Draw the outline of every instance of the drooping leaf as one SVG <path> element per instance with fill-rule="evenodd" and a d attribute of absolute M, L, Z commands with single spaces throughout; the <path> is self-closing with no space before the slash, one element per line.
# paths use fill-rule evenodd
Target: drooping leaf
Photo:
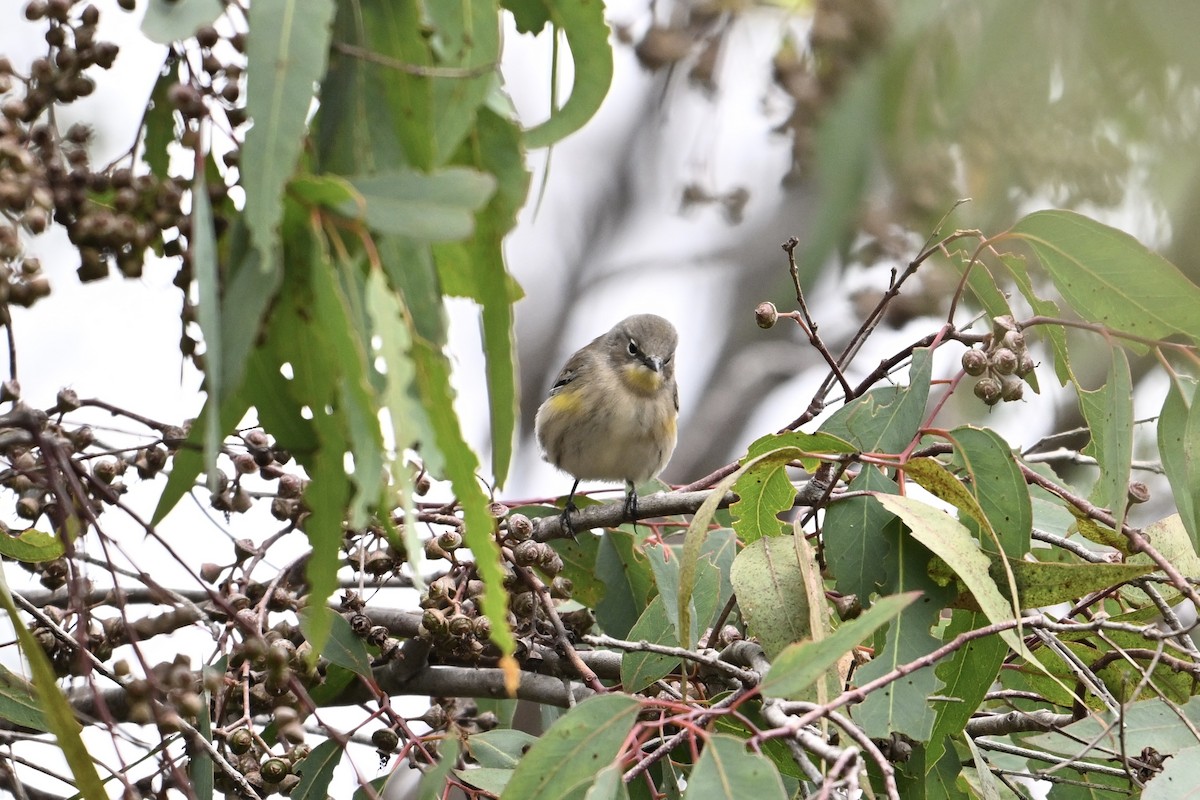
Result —
<path fill-rule="evenodd" d="M 197 800 L 213 800 L 215 787 L 215 769 L 212 757 L 199 747 L 197 752 L 192 755 L 187 766 L 187 773 Z M 196 729 L 200 736 L 211 745 L 213 744 L 212 719 L 210 713 L 202 712 L 196 717 Z M 205 678 L 223 675 L 227 665 L 227 659 L 223 657 L 213 666 L 205 666 L 202 670 Z M 203 708 L 207 709 L 212 701 L 212 693 L 204 686 L 202 681 L 199 696 L 203 703 Z"/>
<path fill-rule="evenodd" d="M 213 218 L 203 171 L 198 171 L 193 183 L 192 200 L 192 233 L 189 240 L 196 280 L 199 291 L 198 319 L 205 343 L 205 377 L 208 396 L 217 407 L 225 399 L 227 390 L 224 383 L 223 344 L 223 329 L 220 300 L 220 283 Z M 203 438 L 204 467 L 210 477 L 210 488 L 215 488 L 218 477 L 216 463 L 223 433 L 218 415 L 211 414 L 206 417 Z"/>
<path fill-rule="evenodd" d="M 611 764 L 599 772 L 592 786 L 588 790 L 584 800 L 629 800 L 629 792 L 623 780 L 623 770 L 621 764 Z"/>
<path fill-rule="evenodd" d="M 950 245 L 950 254 L 954 257 L 948 262 L 960 273 L 969 266 L 971 271 L 967 279 L 967 286 L 987 315 L 992 318 L 1012 315 L 1012 311 L 1006 298 L 988 267 L 982 260 L 971 261 L 973 249 L 963 247 L 961 241 Z"/>
<path fill-rule="evenodd" d="M 1054 301 L 1042 298 L 1035 289 L 1025 259 L 1018 254 L 1010 253 L 1000 253 L 1000 261 L 1013 278 L 1035 314 L 1057 319 L 1062 316 L 1057 305 Z M 1064 327 L 1058 325 L 1040 326 L 1037 331 L 1044 334 L 1049 341 L 1055 360 L 1056 376 L 1062 386 L 1074 380 Z M 1027 330 L 1026 337 L 1031 334 Z"/>
<path fill-rule="evenodd" d="M 1152 542 L 1155 549 L 1185 576 L 1200 575 L 1200 558 L 1178 514 L 1173 514 L 1144 527 L 1141 532 Z M 1149 600 L 1140 589 L 1128 586 L 1122 587 L 1121 594 L 1140 606 L 1148 604 Z M 1155 563 L 1145 553 L 1137 553 L 1126 558 L 1124 563 L 1136 565 L 1151 565 Z M 1177 590 L 1168 585 L 1159 586 L 1160 593 L 1167 602 L 1174 602 L 1179 595 Z"/>
<path fill-rule="evenodd" d="M 373 342 L 379 342 L 374 352 L 373 366 L 381 362 L 385 371 L 382 375 L 377 370 L 372 374 L 383 384 L 378 391 L 388 418 L 391 442 L 385 455 L 393 493 L 392 507 L 397 505 L 394 495 L 399 495 L 399 505 L 403 510 L 406 524 L 399 526 L 399 536 L 404 542 L 407 558 L 415 580 L 420 583 L 423 552 L 416 520 L 412 474 L 404 459 L 404 452 L 421 446 L 421 453 L 427 467 L 436 474 L 441 474 L 442 462 L 438 456 L 429 418 L 417 399 L 416 372 L 410 353 L 412 336 L 404 309 L 396 292 L 388 287 L 380 270 L 372 269 L 366 279 L 365 296 Z"/>
<path fill-rule="evenodd" d="M 888 565 L 892 563 L 891 543 L 900 532 L 900 522 L 873 498 L 859 495 L 829 505 L 822 525 L 826 561 L 836 579 L 836 590 L 843 595 L 856 595 L 863 606 L 869 605 L 872 594 L 881 591 L 888 578 Z M 863 470 L 847 486 L 847 491 L 896 493 L 899 488 L 876 467 L 864 464 Z"/>
<path fill-rule="evenodd" d="M 142 157 L 153 175 L 164 179 L 168 174 L 169 162 L 169 146 L 175 137 L 175 112 L 168 98 L 168 90 L 177 82 L 177 70 L 173 61 L 169 58 L 163 65 L 150 96 L 142 121 L 142 127 L 144 131 Z M 151 14 L 148 8 L 147 17 Z"/>
<path fill-rule="evenodd" d="M 309 754 L 296 768 L 301 780 L 289 795 L 300 800 L 326 800 L 335 769 L 340 762 L 343 752 L 341 745 L 333 739 L 328 739 L 313 748 Z"/>
<path fill-rule="evenodd" d="M 332 263 L 328 260 L 312 271 L 314 323 L 324 346 L 329 349 L 338 368 L 336 396 L 337 404 L 353 458 L 353 481 L 356 489 L 349 508 L 349 522 L 354 528 L 366 525 L 368 512 L 381 497 L 384 462 L 382 434 L 378 419 L 379 398 L 371 382 L 372 343 L 375 333 L 366 308 L 365 277 L 359 265 L 339 259 Z"/>
<path fill-rule="evenodd" d="M 1194 311 L 1200 304 L 1200 289 L 1168 261 L 1147 248 L 1130 235 L 1077 213 L 1062 209 L 1030 213 L 1010 229 L 1006 235 L 1027 242 L 1050 275 L 1060 293 L 1074 311 L 1086 320 L 1150 339 L 1159 339 L 1181 334 L 1200 344 L 1200 319 Z"/>
<path fill-rule="evenodd" d="M 750 796 L 764 800 L 784 800 L 787 796 L 778 772 L 769 759 L 757 753 L 748 753 L 745 740 L 724 734 L 715 734 L 710 736 L 689 778 L 684 800 L 739 800 Z"/>
<path fill-rule="evenodd" d="M 802 695 L 826 670 L 831 668 L 852 649 L 872 635 L 876 630 L 893 619 L 920 596 L 918 592 L 911 592 L 879 599 L 862 615 L 839 625 L 833 633 L 821 640 L 800 642 L 789 645 L 775 658 L 761 685 L 764 694 L 792 699 L 803 699 Z"/>
<path fill-rule="evenodd" d="M 951 431 L 950 438 L 955 446 L 955 458 L 961 465 L 969 480 L 965 485 L 978 502 L 979 507 L 997 535 L 1003 552 L 1013 559 L 1022 557 L 1029 549 L 1033 518 L 1031 502 L 1028 488 L 1010 447 L 996 432 L 986 428 L 960 427 Z"/>
<path fill-rule="evenodd" d="M 1141 796 L 1142 800 L 1174 800 L 1194 791 L 1196 786 L 1200 786 L 1200 744 L 1178 751 L 1175 757 L 1167 760 L 1162 771 L 1150 780 Z"/>
<path fill-rule="evenodd" d="M 610 694 L 587 699 L 556 722 L 529 750 L 509 781 L 502 796 L 503 800 L 555 800 L 582 799 L 600 771 L 614 761 L 630 731 L 641 705 L 630 697 Z"/>
<path fill-rule="evenodd" d="M 597 111 L 608 92 L 613 72 L 613 58 L 609 38 L 610 30 L 604 18 L 604 5 L 596 0 L 542 0 L 553 25 L 565 35 L 574 65 L 574 82 L 569 99 L 560 108 L 552 109 L 549 119 L 526 131 L 525 140 L 528 147 L 535 148 L 550 146 L 582 127 Z M 526 14 L 521 19 L 530 20 Z"/>
<path fill-rule="evenodd" d="M 1119 529 L 1123 522 L 1128 502 L 1128 487 L 1132 468 L 1134 423 L 1133 388 L 1128 360 L 1121 347 L 1114 347 L 1105 384 L 1093 391 L 1078 390 L 1080 406 L 1089 428 L 1091 439 L 1083 453 L 1096 458 L 1100 473 L 1090 499 L 1111 511 Z"/>
<path fill-rule="evenodd" d="M 655 653 L 632 651 L 623 654 L 621 661 L 621 681 L 623 689 L 628 692 L 638 692 L 668 674 L 679 666 L 679 659 Z M 628 636 L 631 641 L 643 641 L 666 646 L 680 647 L 675 624 L 669 619 L 664 599 L 661 595 L 655 597 L 629 632 Z"/>
<path fill-rule="evenodd" d="M 938 498 L 953 505 L 967 518 L 975 522 L 982 530 L 979 543 L 986 552 L 995 553 L 1000 551 L 998 535 L 985 515 L 976 498 L 961 481 L 935 459 L 922 457 L 909 460 L 904 467 L 906 476 Z"/>
<path fill-rule="evenodd" d="M 434 75 L 431 82 L 432 94 L 432 126 L 436 148 L 434 163 L 443 165 L 459 148 L 460 143 L 478 123 L 476 114 L 485 110 L 484 103 L 493 86 L 500 63 L 501 30 L 494 0 L 457 0 L 425 5 L 426 25 L 431 28 L 433 49 L 440 67 L 460 71 L 455 75 Z"/>
<path fill-rule="evenodd" d="M 284 269 L 279 259 L 262 260 L 258 251 L 252 248 L 248 230 L 239 219 L 225 238 L 223 256 L 226 269 L 221 295 L 220 318 L 223 325 L 219 342 L 222 349 L 220 380 L 222 398 L 242 386 L 246 374 L 247 364 L 260 337 L 269 307 L 277 295 L 283 281 Z M 297 236 L 285 237 L 284 248 L 307 247 L 310 243 L 306 232 Z M 292 204 L 289 215 L 296 216 L 300 210 Z M 220 429 L 226 433 L 231 427 L 225 426 Z"/>
<path fill-rule="evenodd" d="M 935 650 L 942 642 L 930 632 L 954 593 L 949 587 L 938 586 L 928 575 L 931 552 L 906 531 L 893 529 L 891 533 L 889 575 L 883 593 L 893 595 L 920 592 L 920 597 L 913 603 L 902 609 L 882 634 L 876 634 L 874 658 L 855 672 L 855 683 L 861 686 Z M 901 732 L 918 741 L 926 741 L 934 720 L 936 703 L 929 698 L 939 693 L 941 684 L 931 667 L 925 667 L 871 692 L 856 711 L 856 719 L 871 736 L 887 736 L 894 732 Z"/>
<path fill-rule="evenodd" d="M 851 236 L 872 163 L 873 131 L 879 130 L 883 108 L 883 85 L 878 64 L 860 72 L 847 82 L 836 103 L 823 118 L 816 137 L 816 179 L 821 198 L 812 227 L 815 235 L 809 239 L 798 258 L 802 280 L 814 275 Z"/>
<path fill-rule="evenodd" d="M 443 346 L 447 340 L 447 324 L 440 283 L 429 244 L 398 236 L 381 236 L 376 241 L 385 275 L 391 288 L 400 294 L 407 314 L 411 316 L 414 335 L 435 346 Z"/>
<path fill-rule="evenodd" d="M 935 674 L 944 685 L 942 693 L 956 701 L 939 703 L 936 707 L 934 724 L 926 751 L 926 766 L 933 767 L 941 759 L 947 737 L 955 735 L 964 728 L 967 722 L 979 707 L 986 693 L 991 689 L 1009 648 L 995 635 L 973 640 L 936 666 Z M 981 612 L 955 610 L 943 637 L 945 642 L 951 641 L 960 634 L 983 627 L 989 623 Z"/>
<path fill-rule="evenodd" d="M 444 469 L 463 512 L 466 543 L 475 557 L 477 568 L 486 587 L 481 606 L 483 612 L 492 621 L 491 638 L 515 670 L 511 657 L 516 645 L 507 622 L 507 606 L 503 572 L 500 565 L 500 552 L 494 536 L 494 521 L 488 510 L 489 501 L 475 477 L 479 462 L 464 439 L 454 410 L 448 363 L 444 354 L 421 341 L 415 341 L 412 350 L 417 376 L 416 382 L 422 397 L 424 408 L 429 412 L 438 447 L 445 460 Z"/>
<path fill-rule="evenodd" d="M 606 632 L 619 637 L 626 637 L 655 592 L 655 583 L 651 569 L 644 553 L 635 543 L 632 536 L 624 531 L 607 531 L 601 538 L 595 562 L 595 574 L 605 587 L 604 597 L 595 607 L 597 619 Z"/>
<path fill-rule="evenodd" d="M 278 227 L 283 216 L 282 193 L 300 154 L 315 85 L 324 76 L 335 6 L 334 0 L 259 0 L 251 5 L 248 18 L 246 110 L 253 123 L 245 139 L 240 163 L 254 167 L 244 170 L 241 178 L 246 197 L 243 213 L 255 247 L 264 263 L 270 263 L 278 254 Z"/>
<path fill-rule="evenodd" d="M 1061 732 L 1049 732 L 1032 735 L 1028 740 L 1031 746 L 1045 749 L 1056 754 L 1073 755 L 1072 742 L 1077 747 L 1079 741 L 1094 742 L 1100 747 L 1116 749 L 1125 746 L 1125 752 L 1137 753 L 1149 746 L 1162 755 L 1174 755 L 1196 746 L 1195 726 L 1200 724 L 1200 697 L 1194 697 L 1184 705 L 1174 709 L 1159 700 L 1145 700 L 1131 703 L 1121 708 L 1121 720 L 1114 720 L 1109 713 L 1092 714 L 1063 728 Z"/>
<path fill-rule="evenodd" d="M 539 34 L 550 21 L 549 9 L 545 0 L 501 0 L 500 6 L 510 12 L 513 16 L 518 31 L 523 34 Z"/>
<path fill-rule="evenodd" d="M 945 561 L 972 593 L 980 608 L 993 623 L 1011 620 L 1016 613 L 1010 601 L 1005 598 L 989 573 L 989 561 L 965 527 L 945 512 L 913 498 L 876 493 L 876 498 L 886 509 L 902 519 L 918 541 Z M 1028 651 L 1012 630 L 1000 634 L 1013 650 L 1024 655 Z"/>
<path fill-rule="evenodd" d="M 51 561 L 64 555 L 64 544 L 56 535 L 30 528 L 15 535 L 0 534 L 0 555 L 26 563 L 34 563 Z"/>
<path fill-rule="evenodd" d="M 1086 563 L 1080 564 L 1011 560 L 1008 565 L 1014 576 L 1022 605 L 1028 607 L 1042 607 L 1083 597 L 1089 593 L 1134 580 L 1155 570 L 1151 564 L 1126 563 L 1120 564 L 1098 563 Z M 993 568 L 994 574 L 1000 570 Z"/>
<path fill-rule="evenodd" d="M 347 620 L 339 614 L 332 614 L 330 635 L 321 655 L 331 663 L 345 668 L 364 678 L 370 679 L 372 675 L 372 657 L 368 651 L 363 638 L 354 634 Z M 308 609 L 303 609 L 302 618 L 308 615 Z"/>
<path fill-rule="evenodd" d="M 490 767 L 482 767 L 478 768 L 455 770 L 455 774 L 459 779 L 472 786 L 485 791 L 492 795 L 500 795 L 513 775 L 513 769 L 506 769 Z"/>
<path fill-rule="evenodd" d="M 303 631 L 315 652 L 323 652 L 331 630 L 333 613 L 325 603 L 337 587 L 337 570 L 340 565 L 339 549 L 343 539 L 343 519 L 350 496 L 351 486 L 343 465 L 348 443 L 334 420 L 322 413 L 317 419 L 321 447 L 313 458 L 309 469 L 310 479 L 304 491 L 304 502 L 310 513 L 303 521 L 303 528 L 312 547 L 312 553 L 306 565 L 306 576 L 309 582 L 308 613 L 303 619 Z"/>
<path fill-rule="evenodd" d="M 50 731 L 40 704 L 40 700 L 35 686 L 23 677 L 0 665 L 0 718 L 11 723 L 41 731 Z"/>
<path fill-rule="evenodd" d="M 411 170 L 395 170 L 368 175 L 350 177 L 349 181 L 365 204 L 360 208 L 357 198 L 343 202 L 338 209 L 347 216 L 360 217 L 374 230 L 427 242 L 465 239 L 473 233 L 475 221 L 474 213 L 485 204 L 496 188 L 495 178 L 488 174 L 461 167 L 453 167 L 429 174 Z"/>
<path fill-rule="evenodd" d="M 519 132 L 515 124 L 486 109 L 480 109 L 476 124 L 454 161 L 496 177 L 497 187 L 486 206 L 476 211 L 474 233 L 468 241 L 435 247 L 437 268 L 446 294 L 469 297 L 482 307 L 482 337 L 486 359 L 492 450 L 492 473 L 497 486 L 502 486 L 507 477 L 515 433 L 517 412 L 515 349 L 512 306 L 521 296 L 520 290 L 506 269 L 503 256 L 503 239 L 516 224 L 517 214 L 528 194 L 529 174 L 525 167 Z"/>
<path fill-rule="evenodd" d="M 1171 380 L 1158 422 L 1157 438 L 1161 461 L 1172 490 L 1173 499 L 1183 524 L 1194 546 L 1200 548 L 1200 510 L 1195 498 L 1200 497 L 1200 411 L 1195 403 L 1195 382 L 1185 379 Z"/>
<path fill-rule="evenodd" d="M 790 536 L 779 536 L 760 539 L 745 547 L 734 560 L 731 576 L 739 607 L 753 635 L 758 638 L 769 657 L 773 658 L 790 644 L 809 638 L 811 633 L 807 595 L 795 545 Z"/>
<path fill-rule="evenodd" d="M 32 685 L 37 695 L 45 726 L 55 737 L 55 744 L 64 757 L 73 776 L 79 795 L 86 800 L 104 800 L 108 795 L 92 761 L 91 756 L 80 735 L 81 727 L 64 695 L 58 686 L 54 670 L 45 652 L 20 617 L 1 569 L 0 572 L 0 603 L 7 613 L 23 654 L 28 662 L 32 676 Z"/>
<path fill-rule="evenodd" d="M 417 800 L 441 800 L 444 796 L 448 776 L 459 761 L 460 745 L 458 738 L 452 738 L 443 743 L 438 761 L 422 775 L 417 788 Z M 395 780 L 404 773 L 398 770 L 392 773 L 392 778 L 397 785 L 385 787 L 384 796 L 390 796 L 394 793 L 408 791 L 407 781 Z M 389 793 L 388 788 L 394 790 Z"/>
<path fill-rule="evenodd" d="M 572 598 L 587 607 L 596 610 L 607 590 L 606 583 L 601 579 L 598 563 L 600 543 L 608 539 L 608 535 L 602 536 L 589 536 L 572 539 L 559 539 L 550 543 L 553 548 L 563 560 L 564 568 L 561 574 L 573 582 Z M 533 507 L 522 507 L 514 511 L 533 517 Z M 556 509 L 548 512 L 552 514 L 562 513 Z"/>
<path fill-rule="evenodd" d="M 473 734 L 465 739 L 467 750 L 480 765 L 485 767 L 515 769 L 526 751 L 538 739 L 526 732 L 510 729 L 499 728 L 494 730 Z"/>

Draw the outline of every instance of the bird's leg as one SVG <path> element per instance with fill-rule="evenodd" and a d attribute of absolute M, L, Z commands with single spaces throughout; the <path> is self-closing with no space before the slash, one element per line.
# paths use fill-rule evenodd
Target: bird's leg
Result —
<path fill-rule="evenodd" d="M 626 481 L 626 496 L 623 508 L 623 512 L 624 516 L 636 525 L 637 520 L 638 498 L 636 487 L 632 481 Z"/>
<path fill-rule="evenodd" d="M 581 480 L 576 478 L 574 482 L 563 511 L 560 517 L 561 527 L 575 539 L 576 534 L 574 528 L 570 520 L 571 513 L 579 510 L 572 500 Z"/>

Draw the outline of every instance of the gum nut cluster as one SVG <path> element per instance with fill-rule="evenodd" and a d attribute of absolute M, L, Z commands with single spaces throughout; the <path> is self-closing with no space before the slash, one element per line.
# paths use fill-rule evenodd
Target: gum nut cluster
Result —
<path fill-rule="evenodd" d="M 967 350 L 962 357 L 962 368 L 969 375 L 979 378 L 974 387 L 974 395 L 991 407 L 1001 401 L 1015 401 L 1023 398 L 1024 380 L 1037 367 L 1028 351 L 1024 337 L 1013 317 L 1006 315 L 994 318 L 992 334 L 982 347 Z"/>

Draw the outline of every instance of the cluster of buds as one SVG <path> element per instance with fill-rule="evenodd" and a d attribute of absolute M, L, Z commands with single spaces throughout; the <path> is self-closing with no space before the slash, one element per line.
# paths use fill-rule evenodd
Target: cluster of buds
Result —
<path fill-rule="evenodd" d="M 971 348 L 962 354 L 962 368 L 968 375 L 979 377 L 973 393 L 986 404 L 992 406 L 1003 400 L 1007 402 L 1020 400 L 1023 396 L 1025 378 L 1035 370 L 1036 364 L 1027 349 L 1024 337 L 1018 325 L 1011 316 L 1006 315 L 993 319 L 993 332 L 982 349 Z"/>
<path fill-rule="evenodd" d="M 230 753 L 234 756 L 231 760 L 244 780 L 262 797 L 276 793 L 288 796 L 300 783 L 299 767 L 311 751 L 306 744 L 298 744 L 280 755 L 268 750 L 262 739 L 258 737 L 247 727 L 240 727 L 226 734 L 225 743 Z M 231 795 L 235 795 L 238 788 L 231 777 L 219 772 L 216 776 L 217 788 Z"/>
<path fill-rule="evenodd" d="M 489 649 L 492 627 L 490 618 L 481 614 L 479 606 L 484 590 L 484 583 L 476 577 L 473 564 L 463 563 L 453 571 L 430 582 L 419 603 L 423 611 L 417 634 L 432 644 L 434 649 L 442 659 L 471 663 L 478 662 Z"/>
<path fill-rule="evenodd" d="M 164 250 L 172 243 L 180 254 L 183 245 L 167 231 L 183 230 L 181 204 L 186 186 L 177 179 L 134 174 L 127 168 L 94 170 L 89 163 L 90 128 L 77 124 L 62 132 L 54 122 L 53 109 L 92 94 L 95 84 L 92 71 L 112 68 L 119 51 L 116 44 L 98 39 L 99 9 L 94 4 L 73 0 L 31 0 L 24 9 L 27 20 L 45 25 L 46 54 L 33 60 L 26 75 L 21 73 L 6 59 L 0 57 L 0 207 L 6 222 L 0 226 L 0 298 L 25 307 L 47 295 L 51 289 L 36 259 L 24 257 L 19 233 L 35 236 L 46 231 L 52 220 L 64 227 L 80 254 L 79 279 L 86 281 L 106 277 L 113 263 L 126 277 L 140 277 L 146 249 Z"/>

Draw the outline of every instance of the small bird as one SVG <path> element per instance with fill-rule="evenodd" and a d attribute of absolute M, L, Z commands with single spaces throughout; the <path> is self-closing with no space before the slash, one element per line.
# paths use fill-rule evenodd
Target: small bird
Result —
<path fill-rule="evenodd" d="M 536 416 L 536 434 L 547 461 L 575 478 L 562 518 L 563 527 L 572 531 L 569 516 L 576 508 L 572 500 L 581 480 L 624 481 L 627 489 L 624 511 L 628 518 L 636 519 L 637 505 L 636 484 L 655 478 L 666 465 L 674 449 L 677 436 L 678 393 L 673 362 L 678 333 L 669 321 L 652 313 L 629 316 L 571 356 L 564 365 Z"/>

